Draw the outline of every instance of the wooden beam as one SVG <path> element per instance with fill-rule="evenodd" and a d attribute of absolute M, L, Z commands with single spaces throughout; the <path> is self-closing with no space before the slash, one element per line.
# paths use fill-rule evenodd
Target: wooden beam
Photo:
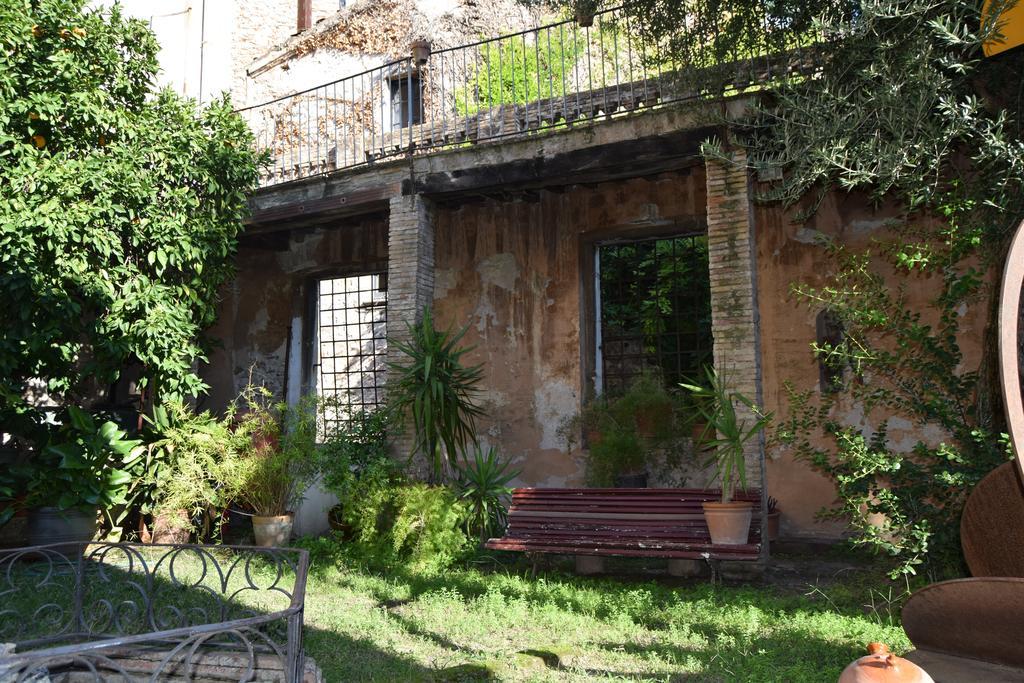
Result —
<path fill-rule="evenodd" d="M 439 200 L 497 191 L 509 193 L 651 176 L 691 166 L 699 160 L 701 143 L 718 129 L 701 128 L 596 146 L 549 156 L 542 156 L 457 170 L 428 173 L 413 180 L 403 180 L 402 194 L 419 193 Z"/>
<path fill-rule="evenodd" d="M 328 197 L 272 206 L 254 211 L 246 221 L 246 233 L 287 229 L 307 224 L 320 223 L 342 217 L 374 213 L 386 210 L 388 206 L 388 201 L 394 190 L 391 186 L 382 186 Z"/>

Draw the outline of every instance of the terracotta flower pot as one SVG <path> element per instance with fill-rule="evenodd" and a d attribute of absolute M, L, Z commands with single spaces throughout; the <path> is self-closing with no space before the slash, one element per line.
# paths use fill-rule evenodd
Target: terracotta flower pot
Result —
<path fill-rule="evenodd" d="M 431 45 L 429 41 L 421 39 L 413 41 L 410 45 L 410 54 L 414 63 L 421 66 L 427 62 L 431 51 Z"/>
<path fill-rule="evenodd" d="M 172 512 L 164 512 L 154 516 L 151 534 L 147 542 L 158 544 L 183 544 L 188 543 L 190 531 L 188 514 L 187 510 L 177 510 Z"/>
<path fill-rule="evenodd" d="M 638 410 L 634 415 L 637 433 L 642 438 L 652 439 L 658 436 L 666 431 L 664 425 L 670 424 L 672 417 L 671 405 L 665 405 L 663 406 L 655 406 L 642 411 Z"/>
<path fill-rule="evenodd" d="M 752 502 L 732 502 L 727 503 L 715 502 L 707 502 L 703 503 L 704 514 L 711 538 L 712 544 L 721 545 L 743 545 L 748 543 L 752 514 Z"/>
<path fill-rule="evenodd" d="M 777 541 L 780 534 L 780 512 L 778 510 L 767 513 L 766 520 L 766 535 L 769 542 Z"/>
<path fill-rule="evenodd" d="M 293 524 L 293 514 L 274 516 L 252 516 L 252 522 L 256 545 L 264 547 L 282 547 L 287 545 L 290 538 Z"/>
<path fill-rule="evenodd" d="M 935 683 L 930 675 L 914 663 L 890 653 L 886 645 L 879 643 L 872 643 L 867 646 L 869 654 L 856 660 L 846 667 L 839 678 L 837 683 Z"/>

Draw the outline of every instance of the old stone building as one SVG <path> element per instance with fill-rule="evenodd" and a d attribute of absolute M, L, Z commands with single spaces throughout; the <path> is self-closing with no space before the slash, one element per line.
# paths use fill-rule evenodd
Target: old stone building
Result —
<path fill-rule="evenodd" d="M 809 222 L 796 221 L 797 211 L 755 202 L 759 183 L 741 158 L 705 160 L 701 142 L 724 135 L 724 124 L 750 101 L 741 89 L 717 101 L 699 99 L 677 88 L 669 67 L 634 57 L 627 18 L 601 14 L 592 22 L 529 15 L 512 3 L 366 3 L 339 12 L 256 59 L 247 71 L 245 91 L 246 117 L 272 159 L 238 255 L 238 278 L 225 293 L 215 334 L 224 343 L 207 370 L 214 405 L 228 401 L 253 374 L 257 380 L 292 400 L 308 390 L 342 397 L 360 407 L 382 402 L 390 338 L 401 338 L 426 305 L 432 306 L 440 325 L 469 326 L 466 341 L 485 370 L 482 442 L 499 447 L 520 471 L 523 485 L 580 485 L 587 449 L 564 432 L 587 398 L 629 378 L 645 363 L 655 364 L 674 381 L 709 361 L 727 371 L 734 386 L 772 411 L 785 412 L 783 384 L 822 391 L 828 380 L 810 352 L 811 341 L 831 333 L 821 311 L 798 305 L 789 292 L 793 282 L 821 283 L 827 271 L 823 237 L 862 247 L 883 234 L 896 209 L 875 208 L 855 195 L 829 195 Z M 831 483 L 783 450 L 757 443 L 748 450 L 748 477 L 780 503 L 785 536 L 834 540 L 843 533 L 842 525 L 818 523 L 814 515 L 835 498 Z M 659 262 L 652 277 L 694 271 L 700 276 L 675 289 L 670 313 L 645 338 L 615 322 L 642 303 L 621 272 L 638 272 L 644 259 Z M 328 501 L 314 495 L 297 519 L 300 531 L 316 531 Z M 910 447 L 920 435 L 911 424 L 892 424 L 891 433 Z M 683 466 L 672 482 L 704 486 L 698 468 Z M 869 426 L 856 405 L 841 405 L 841 421 Z M 981 329 L 984 311 L 964 310 L 965 329 Z M 968 359 L 980 352 L 965 339 Z M 482 34 L 505 38 L 479 42 Z"/>

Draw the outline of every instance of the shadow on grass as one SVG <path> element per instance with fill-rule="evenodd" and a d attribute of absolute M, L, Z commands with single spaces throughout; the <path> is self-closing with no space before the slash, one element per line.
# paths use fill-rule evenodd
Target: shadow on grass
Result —
<path fill-rule="evenodd" d="M 492 564 L 438 575 L 422 575 L 396 567 L 381 572 L 340 562 L 341 571 L 331 575 L 331 581 L 365 597 L 388 614 L 398 628 L 433 645 L 457 661 L 479 661 L 495 654 L 459 645 L 446 635 L 446 623 L 424 625 L 403 615 L 402 608 L 411 607 L 430 594 L 450 595 L 466 604 L 493 592 L 542 611 L 556 609 L 595 622 L 607 620 L 607 628 L 625 616 L 640 629 L 637 637 L 625 636 L 620 640 L 582 639 L 589 653 L 577 659 L 546 648 L 545 644 L 500 656 L 506 666 L 580 676 L 631 680 L 686 681 L 776 681 L 809 682 L 835 679 L 846 664 L 862 654 L 860 640 L 875 635 L 870 624 L 837 621 L 862 615 L 853 601 L 838 608 L 828 601 L 776 590 L 769 586 L 710 586 L 706 582 L 654 581 L 649 577 L 625 582 L 616 577 L 579 577 L 563 573 L 532 575 L 529 566 Z M 418 669 L 400 669 L 409 680 L 459 680 L 417 665 Z M 371 660 L 365 669 L 345 668 L 341 680 L 386 680 L 373 675 Z M 489 680 L 491 667 L 466 663 L 468 680 Z M 676 669 L 676 673 L 643 672 L 648 661 Z M 672 642 L 680 625 L 693 636 L 692 642 Z M 634 661 L 602 668 L 616 653 L 624 654 Z M 577 635 L 551 633 L 554 643 Z M 516 654 L 535 659 L 520 666 Z M 474 606 L 466 605 L 471 620 Z M 809 617 L 811 626 L 799 623 Z M 681 668 L 699 673 L 679 672 Z"/>
<path fill-rule="evenodd" d="M 85 553 L 62 547 L 59 551 L 29 552 L 9 551 L 0 555 L 0 642 L 15 642 L 17 660 L 0 655 L 0 681 L 7 666 L 27 667 L 28 672 L 44 666 L 52 675 L 82 680 L 149 680 L 156 668 L 176 681 L 187 660 L 199 666 L 221 667 L 214 677 L 230 676 L 234 666 L 241 677 L 255 650 L 256 666 L 280 672 L 287 666 L 285 655 L 290 632 L 287 617 L 278 614 L 290 608 L 299 565 L 283 558 L 289 553 L 218 546 L 182 548 L 91 544 Z M 384 649 L 370 639 L 305 626 L 304 649 L 327 674 L 325 681 L 372 680 L 390 681 L 491 680 L 490 676 L 464 666 L 451 673 L 419 665 L 410 657 Z M 211 625 L 239 618 L 247 623 L 203 639 L 201 632 Z M 52 648 L 80 644 L 91 649 L 68 656 L 52 654 Z M 164 665 L 160 661 L 178 646 L 185 655 Z M 96 678 L 87 673 L 94 665 L 99 671 Z M 208 652 L 219 658 L 206 660 Z M 100 641 L 117 641 L 99 646 Z"/>

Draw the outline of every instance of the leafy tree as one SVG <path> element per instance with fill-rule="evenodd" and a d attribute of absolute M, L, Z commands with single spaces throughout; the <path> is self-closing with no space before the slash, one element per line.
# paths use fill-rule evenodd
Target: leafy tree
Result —
<path fill-rule="evenodd" d="M 251 145 L 251 135 L 225 96 L 202 109 L 193 101 L 153 87 L 159 46 L 144 23 L 126 18 L 117 6 L 108 10 L 86 9 L 86 0 L 9 0 L 0 5 L 0 291 L 5 305 L 0 310 L 0 419 L 8 431 L 18 431 L 15 415 L 32 416 L 25 391 L 33 377 L 45 380 L 49 392 L 71 403 L 81 403 L 115 380 L 126 365 L 136 362 L 142 369 L 142 384 L 161 394 L 197 394 L 206 388 L 196 373 L 196 363 L 205 359 L 204 329 L 214 321 L 218 290 L 232 274 L 231 262 L 249 191 L 256 185 L 259 161 Z"/>

